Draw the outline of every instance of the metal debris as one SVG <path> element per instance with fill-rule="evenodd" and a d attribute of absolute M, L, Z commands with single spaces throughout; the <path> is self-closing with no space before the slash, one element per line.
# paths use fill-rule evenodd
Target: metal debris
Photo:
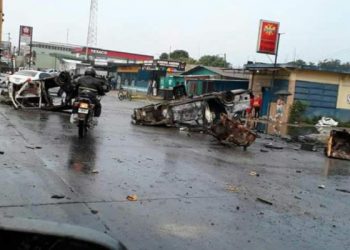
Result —
<path fill-rule="evenodd" d="M 65 195 L 52 195 L 51 198 L 54 199 L 61 199 L 65 198 Z"/>
<path fill-rule="evenodd" d="M 347 193 L 349 193 L 350 195 L 350 190 L 342 189 L 336 189 L 336 191 Z"/>
<path fill-rule="evenodd" d="M 220 121 L 211 127 L 211 134 L 221 142 L 226 142 L 235 144 L 239 146 L 243 146 L 245 148 L 249 147 L 256 139 L 256 134 L 241 124 L 239 120 L 233 119 L 228 118 L 227 114 L 221 114 Z"/>
<path fill-rule="evenodd" d="M 319 185 L 318 188 L 321 189 L 325 189 L 325 185 Z"/>
<path fill-rule="evenodd" d="M 279 145 L 271 144 L 273 143 L 267 143 L 269 144 L 265 144 L 263 145 L 267 148 L 280 150 L 284 149 L 284 147 Z"/>
<path fill-rule="evenodd" d="M 301 148 L 299 149 L 307 151 L 311 151 L 315 152 L 316 150 L 316 146 L 315 144 L 307 143 L 302 143 L 301 146 Z"/>
<path fill-rule="evenodd" d="M 167 101 L 162 103 L 148 105 L 134 110 L 132 117 L 132 123 L 138 125 L 161 126 L 181 126 L 179 131 L 187 131 L 183 126 L 189 126 L 192 132 L 192 128 L 199 128 L 203 131 L 205 131 L 217 138 L 220 142 L 227 143 L 232 143 L 245 148 L 245 149 L 255 141 L 257 135 L 241 124 L 240 120 L 235 118 L 231 119 L 236 113 L 247 109 L 250 105 L 249 92 L 246 90 L 234 90 L 232 91 L 216 92 L 196 97 L 188 98 L 184 98 L 180 100 Z"/>
<path fill-rule="evenodd" d="M 256 198 L 256 200 L 262 203 L 269 205 L 273 205 L 273 203 L 264 199 L 260 198 Z"/>

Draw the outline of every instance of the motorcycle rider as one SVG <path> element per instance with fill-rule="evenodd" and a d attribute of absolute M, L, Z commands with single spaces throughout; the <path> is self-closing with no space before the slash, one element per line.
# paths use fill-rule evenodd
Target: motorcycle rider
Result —
<path fill-rule="evenodd" d="M 101 114 L 102 107 L 100 101 L 97 97 L 97 95 L 101 96 L 105 95 L 105 92 L 103 87 L 104 83 L 102 79 L 101 80 L 97 78 L 96 77 L 96 73 L 95 68 L 91 67 L 85 70 L 84 76 L 82 76 L 76 79 L 76 86 L 78 91 L 78 95 L 83 96 L 87 96 L 95 105 L 95 112 L 94 116 L 98 118 Z"/>

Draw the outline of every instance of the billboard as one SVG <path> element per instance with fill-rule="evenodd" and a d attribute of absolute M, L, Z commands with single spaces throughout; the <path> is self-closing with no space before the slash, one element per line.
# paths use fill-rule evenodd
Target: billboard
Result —
<path fill-rule="evenodd" d="M 268 21 L 264 20 L 260 20 L 259 32 L 257 50 L 258 53 L 262 53 L 276 55 L 278 39 L 279 26 L 279 22 Z"/>
<path fill-rule="evenodd" d="M 19 45 L 18 49 L 19 51 L 19 55 L 24 56 L 30 56 L 31 50 L 32 37 L 33 33 L 33 28 L 29 26 L 25 26 L 21 25 L 20 27 L 19 38 Z"/>

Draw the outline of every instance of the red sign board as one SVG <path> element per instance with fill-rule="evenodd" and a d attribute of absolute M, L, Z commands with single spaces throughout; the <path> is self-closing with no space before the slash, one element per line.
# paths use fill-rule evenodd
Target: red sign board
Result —
<path fill-rule="evenodd" d="M 31 37 L 32 35 L 32 27 L 28 26 L 20 26 L 20 36 L 27 36 Z"/>
<path fill-rule="evenodd" d="M 259 33 L 257 49 L 258 54 L 259 53 L 271 54 L 275 55 L 276 54 L 278 38 L 279 27 L 279 23 L 277 22 L 263 20 L 260 21 Z"/>

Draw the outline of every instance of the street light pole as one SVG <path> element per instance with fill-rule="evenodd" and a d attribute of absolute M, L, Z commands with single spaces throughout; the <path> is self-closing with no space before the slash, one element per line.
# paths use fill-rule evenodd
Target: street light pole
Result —
<path fill-rule="evenodd" d="M 2 42 L 2 36 L 3 20 L 3 15 L 4 17 L 3 8 L 3 0 L 0 0 L 0 42 Z"/>
<path fill-rule="evenodd" d="M 277 63 L 278 55 L 279 46 L 280 38 L 281 34 L 284 34 L 282 33 L 278 33 L 277 36 L 277 40 L 276 49 L 274 65 L 272 74 L 271 89 L 271 95 L 273 95 L 273 93 L 272 92 L 275 84 L 276 72 Z M 271 98 L 271 96 L 268 105 L 267 116 L 268 120 L 270 116 Z"/>

